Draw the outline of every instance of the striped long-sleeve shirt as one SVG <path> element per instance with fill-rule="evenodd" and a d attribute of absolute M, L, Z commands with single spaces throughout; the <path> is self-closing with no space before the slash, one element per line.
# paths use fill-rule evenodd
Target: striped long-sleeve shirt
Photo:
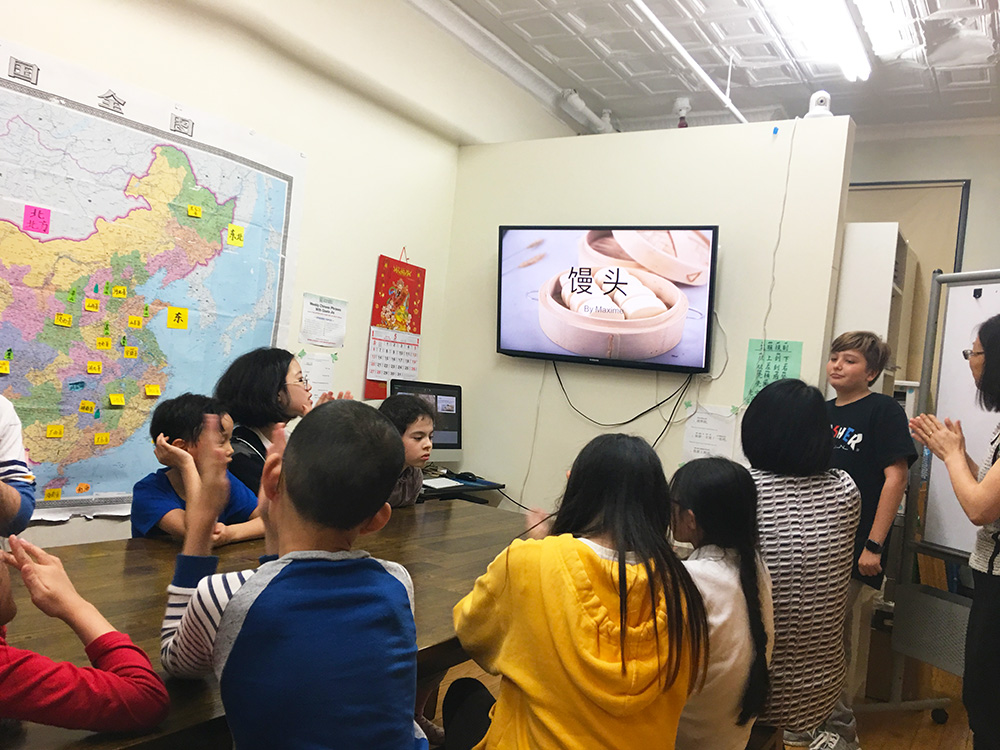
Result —
<path fill-rule="evenodd" d="M 216 575 L 217 558 L 179 555 L 161 630 L 161 662 L 168 673 L 181 677 L 199 677 L 215 672 L 236 748 L 251 750 L 279 747 L 355 747 L 427 750 L 427 739 L 413 720 L 416 683 L 416 649 L 412 582 L 406 570 L 398 564 L 373 558 L 363 551 L 297 551 L 268 562 L 256 569 Z"/>

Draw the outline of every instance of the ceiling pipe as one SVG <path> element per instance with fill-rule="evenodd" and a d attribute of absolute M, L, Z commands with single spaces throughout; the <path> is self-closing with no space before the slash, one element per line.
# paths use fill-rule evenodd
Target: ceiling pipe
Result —
<path fill-rule="evenodd" d="M 574 89 L 564 89 L 561 94 L 562 107 L 572 114 L 582 117 L 592 126 L 596 133 L 610 133 L 615 131 L 610 121 L 611 114 L 610 110 L 604 110 L 601 117 L 588 108 L 581 96 Z"/>
<path fill-rule="evenodd" d="M 736 107 L 727 94 L 723 92 L 708 74 L 687 51 L 650 9 L 643 0 L 631 0 L 634 4 L 688 65 L 691 69 L 708 87 L 729 111 L 742 123 L 749 122 Z"/>
<path fill-rule="evenodd" d="M 451 3 L 438 0 L 409 0 L 410 4 L 425 14 L 445 30 L 460 40 L 474 51 L 477 55 L 530 93 L 555 112 L 563 112 L 579 124 L 586 126 L 599 133 L 615 132 L 608 114 L 607 118 L 600 117 L 590 109 L 574 90 L 561 88 L 548 78 L 526 64 L 514 51 L 463 11 Z M 570 92 L 578 101 L 571 101 Z"/>

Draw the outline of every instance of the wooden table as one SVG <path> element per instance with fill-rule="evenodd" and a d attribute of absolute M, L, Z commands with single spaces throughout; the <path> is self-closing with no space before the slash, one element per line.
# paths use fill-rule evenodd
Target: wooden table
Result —
<path fill-rule="evenodd" d="M 432 502 L 396 510 L 384 530 L 361 539 L 358 545 L 375 556 L 399 562 L 409 570 L 414 582 L 419 671 L 428 676 L 466 660 L 453 631 L 451 610 L 495 556 L 525 527 L 522 514 L 461 502 Z M 133 539 L 54 548 L 81 594 L 95 604 L 116 627 L 129 634 L 159 667 L 159 630 L 166 599 L 166 587 L 172 575 L 178 545 L 166 541 Z M 146 736 L 89 733 L 23 723 L 24 733 L 17 737 L 0 735 L 0 748 L 46 749 L 51 748 L 144 748 L 148 750 L 231 748 L 215 678 L 204 680 L 166 680 L 172 701 L 171 714 L 157 731 Z M 12 578 L 19 614 L 9 627 L 9 643 L 31 649 L 55 659 L 87 664 L 82 644 L 65 624 L 42 615 L 31 603 L 16 573 Z M 219 573 L 254 567 L 263 549 L 262 540 L 220 548 Z"/>

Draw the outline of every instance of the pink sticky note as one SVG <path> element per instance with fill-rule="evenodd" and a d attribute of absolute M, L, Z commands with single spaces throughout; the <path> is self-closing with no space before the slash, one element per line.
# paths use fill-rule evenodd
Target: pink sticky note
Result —
<path fill-rule="evenodd" d="M 25 205 L 22 227 L 23 231 L 32 231 L 44 234 L 49 234 L 50 219 L 51 211 L 49 209 Z"/>

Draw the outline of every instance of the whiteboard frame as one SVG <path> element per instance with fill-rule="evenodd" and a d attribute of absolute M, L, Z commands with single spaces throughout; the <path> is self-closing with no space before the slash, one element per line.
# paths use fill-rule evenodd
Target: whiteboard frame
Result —
<path fill-rule="evenodd" d="M 933 272 L 920 382 L 931 384 L 935 357 L 939 355 L 937 351 L 937 331 L 939 323 L 943 285 L 962 286 L 976 284 L 1000 283 L 1000 269 L 943 274 L 939 269 Z M 903 556 L 903 569 L 899 580 L 909 580 L 909 572 L 913 569 L 914 555 L 919 552 L 950 561 L 967 564 L 970 552 L 915 539 L 919 520 L 916 502 L 906 502 L 905 535 L 908 553 Z M 910 471 L 908 497 L 917 498 L 923 480 L 921 468 L 922 461 L 918 461 Z M 917 413 L 927 413 L 930 400 L 930 387 L 920 388 L 917 401 Z"/>

